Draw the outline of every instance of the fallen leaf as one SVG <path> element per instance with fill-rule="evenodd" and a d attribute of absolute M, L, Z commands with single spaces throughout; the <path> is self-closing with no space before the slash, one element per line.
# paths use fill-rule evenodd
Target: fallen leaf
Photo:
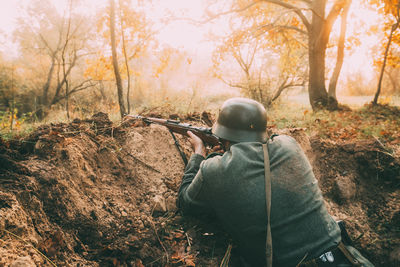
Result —
<path fill-rule="evenodd" d="M 140 259 L 136 259 L 135 263 L 135 267 L 145 267 Z"/>
<path fill-rule="evenodd" d="M 194 267 L 195 265 L 195 263 L 190 259 L 185 259 L 185 262 L 186 266 L 193 266 Z"/>

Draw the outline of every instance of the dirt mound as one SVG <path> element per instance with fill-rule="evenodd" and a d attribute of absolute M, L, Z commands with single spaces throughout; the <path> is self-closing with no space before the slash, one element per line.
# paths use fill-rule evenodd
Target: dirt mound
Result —
<path fill-rule="evenodd" d="M 86 120 L 75 120 L 69 124 L 59 124 L 42 126 L 25 139 L 8 142 L 0 141 L 0 266 L 52 266 L 38 250 L 59 266 L 195 266 L 218 266 L 229 243 L 229 239 L 216 224 L 183 219 L 177 211 L 175 201 L 184 166 L 170 134 L 165 128 L 156 125 L 146 126 L 130 121 L 117 125 L 112 124 L 105 113 L 99 113 Z M 334 144 L 314 138 L 310 140 L 302 129 L 292 129 L 285 132 L 295 137 L 303 147 L 311 160 L 332 214 L 346 221 L 358 247 L 379 266 L 398 266 L 400 247 L 399 181 L 400 167 L 399 157 L 388 152 L 375 140 L 363 143 Z M 186 153 L 190 155 L 189 144 L 183 138 L 178 137 Z"/>

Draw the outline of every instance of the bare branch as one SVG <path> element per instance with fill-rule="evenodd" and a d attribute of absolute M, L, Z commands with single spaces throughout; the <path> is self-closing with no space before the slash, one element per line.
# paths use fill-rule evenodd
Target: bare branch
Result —
<path fill-rule="evenodd" d="M 59 50 L 57 46 L 56 50 L 53 50 L 46 40 L 41 33 L 38 33 L 38 34 L 40 38 L 40 39 L 48 49 L 49 50 L 52 57 L 55 57 L 55 55 L 58 51 Z"/>
<path fill-rule="evenodd" d="M 293 10 L 293 12 L 297 14 L 305 26 L 308 32 L 310 29 L 310 23 L 300 8 L 286 2 L 278 0 L 260 0 L 256 2 L 266 2 L 278 5 L 288 9 Z"/>
<path fill-rule="evenodd" d="M 184 20 L 189 20 L 193 22 L 198 24 L 202 24 L 206 23 L 223 16 L 226 15 L 234 13 L 239 13 L 244 11 L 259 3 L 258 1 L 255 1 L 246 6 L 242 8 L 230 10 L 229 11 L 221 12 L 211 16 L 210 17 L 209 19 L 202 21 L 197 21 L 190 19 L 186 19 Z M 210 11 L 209 13 L 211 13 Z"/>
<path fill-rule="evenodd" d="M 261 33 L 264 33 L 272 30 L 278 28 L 282 29 L 293 30 L 305 35 L 309 34 L 305 31 L 297 27 L 288 25 L 277 25 L 270 24 L 266 25 L 263 25 L 259 27 L 260 29 L 264 28 L 268 28 L 262 31 L 264 32 Z M 255 37 L 257 37 L 261 34 L 260 32 L 260 34 Z"/>
<path fill-rule="evenodd" d="M 52 104 L 55 104 L 69 96 L 77 92 L 82 91 L 88 88 L 95 86 L 91 79 L 90 79 L 82 82 L 76 86 L 66 94 L 61 96 L 59 96 L 54 100 Z M 86 83 L 91 82 L 88 84 Z"/>
<path fill-rule="evenodd" d="M 231 87 L 243 89 L 247 89 L 248 87 L 248 86 L 237 83 L 232 83 L 234 82 L 227 81 L 223 78 L 222 77 L 218 77 L 218 80 L 219 78 L 222 82 Z"/>
<path fill-rule="evenodd" d="M 281 6 L 292 11 L 297 14 L 305 26 L 308 32 L 310 29 L 310 23 L 305 15 L 303 14 L 302 9 L 286 2 L 278 0 L 258 0 L 251 3 L 244 7 L 236 9 L 230 10 L 212 15 L 207 19 L 202 21 L 197 21 L 190 18 L 179 19 L 182 20 L 189 21 L 196 24 L 204 24 L 225 15 L 242 12 L 262 2 L 266 2 L 277 5 Z M 311 0 L 298 0 L 305 3 L 308 5 L 311 5 Z"/>
<path fill-rule="evenodd" d="M 238 52 L 236 53 L 233 49 L 232 53 L 232 57 L 233 56 L 240 66 L 245 72 L 246 73 L 248 73 L 248 69 L 249 69 L 248 65 L 244 62 L 240 52 L 240 48 L 238 48 Z"/>
<path fill-rule="evenodd" d="M 256 52 L 257 52 L 258 46 L 258 40 L 256 40 L 256 43 L 254 47 L 252 52 L 251 57 L 249 64 L 249 66 L 251 66 L 254 60 Z"/>
<path fill-rule="evenodd" d="M 63 85 L 66 84 L 68 77 L 72 69 L 75 65 L 78 58 L 76 51 L 74 51 L 74 56 L 72 61 L 68 67 L 68 68 L 65 72 L 65 69 L 63 73 L 63 78 L 61 82 L 57 84 L 57 86 L 55 94 L 51 103 L 54 104 L 55 104 L 56 99 L 57 99 Z M 63 62 L 63 68 L 65 68 L 65 62 Z"/>
<path fill-rule="evenodd" d="M 308 5 L 311 5 L 312 3 L 312 1 L 310 0 L 298 0 L 305 3 Z"/>
<path fill-rule="evenodd" d="M 95 84 L 91 83 L 91 80 L 87 80 L 83 82 L 80 85 L 76 86 L 71 90 L 71 92 L 70 90 L 68 95 L 70 95 L 79 91 L 81 91 L 88 88 L 95 86 Z M 90 82 L 89 84 L 85 85 L 84 84 L 88 82 Z"/>
<path fill-rule="evenodd" d="M 271 103 L 277 99 L 281 94 L 284 90 L 291 87 L 304 86 L 304 81 L 303 81 L 300 83 L 291 82 L 287 84 L 284 84 L 287 82 L 287 78 L 281 85 L 275 93 L 270 102 Z"/>

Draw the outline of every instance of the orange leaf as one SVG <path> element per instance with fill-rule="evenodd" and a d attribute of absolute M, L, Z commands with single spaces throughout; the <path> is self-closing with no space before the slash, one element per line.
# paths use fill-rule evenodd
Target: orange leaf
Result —
<path fill-rule="evenodd" d="M 174 253 L 171 257 L 171 259 L 178 260 L 180 260 L 182 258 L 178 253 Z"/>
<path fill-rule="evenodd" d="M 138 267 L 145 267 L 140 259 L 137 259 L 135 262 L 135 266 Z"/>
<path fill-rule="evenodd" d="M 195 267 L 195 263 L 190 259 L 185 259 L 185 262 L 186 266 L 191 266 Z"/>

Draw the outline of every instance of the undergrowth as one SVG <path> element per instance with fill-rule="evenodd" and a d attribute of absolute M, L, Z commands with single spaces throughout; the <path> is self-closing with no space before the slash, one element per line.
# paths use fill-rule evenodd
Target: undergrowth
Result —
<path fill-rule="evenodd" d="M 327 138 L 337 140 L 349 140 L 354 139 L 359 140 L 371 138 L 379 138 L 380 141 L 395 145 L 400 144 L 400 108 L 386 105 L 377 105 L 379 106 L 366 105 L 358 109 L 335 111 L 331 112 L 323 110 L 314 112 L 309 108 L 287 104 L 282 104 L 279 106 L 274 106 L 268 111 L 269 117 L 268 127 L 273 131 L 274 128 L 278 129 L 299 127 L 304 128 L 309 135 L 317 135 L 322 138 Z"/>
<path fill-rule="evenodd" d="M 395 106 L 383 105 L 374 106 L 368 105 L 352 110 L 330 111 L 313 111 L 307 106 L 280 101 L 279 104 L 276 104 L 267 110 L 268 116 L 268 126 L 270 130 L 288 128 L 304 128 L 309 135 L 317 135 L 321 138 L 337 140 L 359 140 L 371 138 L 377 138 L 382 142 L 396 145 L 400 145 L 400 108 Z M 187 99 L 169 98 L 160 101 L 156 101 L 153 103 L 143 103 L 131 112 L 131 114 L 155 114 L 166 118 L 173 114 L 182 119 L 188 115 L 206 110 L 215 115 L 218 113 L 218 108 L 224 99 L 222 98 L 217 98 L 207 102 L 206 99 L 191 101 Z M 47 118 L 40 122 L 29 122 L 29 120 L 25 120 L 20 123 L 12 131 L 7 127 L 0 128 L 0 134 L 2 138 L 6 140 L 24 137 L 36 129 L 38 125 L 53 123 L 68 122 L 65 111 L 61 110 L 53 110 Z M 110 120 L 115 122 L 120 119 L 118 109 L 114 108 L 100 111 L 108 113 Z M 76 118 L 83 119 L 91 114 L 72 113 L 69 122 Z"/>

